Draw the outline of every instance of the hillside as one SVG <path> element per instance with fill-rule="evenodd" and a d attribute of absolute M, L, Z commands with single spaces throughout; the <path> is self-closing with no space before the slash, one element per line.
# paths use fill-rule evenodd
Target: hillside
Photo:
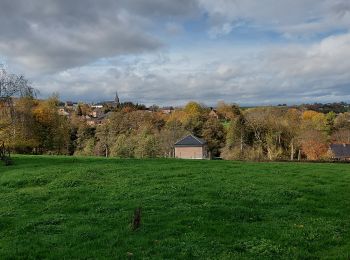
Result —
<path fill-rule="evenodd" d="M 312 257 L 350 258 L 350 167 L 346 164 L 250 163 L 223 161 L 142 160 L 30 156 L 17 156 L 13 167 L 0 166 L 0 258 L 115 258 L 127 257 L 156 259 L 173 258 L 224 259 L 241 257 L 250 258 L 308 258 Z M 142 207 L 142 224 L 140 230 L 132 231 L 129 225 L 136 207 Z"/>

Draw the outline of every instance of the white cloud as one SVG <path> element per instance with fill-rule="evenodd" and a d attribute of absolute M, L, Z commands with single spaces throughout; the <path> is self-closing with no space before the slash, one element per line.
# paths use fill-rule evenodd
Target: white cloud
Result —
<path fill-rule="evenodd" d="M 112 98 L 117 89 L 122 99 L 151 104 L 181 104 L 194 99 L 212 104 L 221 99 L 246 104 L 316 101 L 337 101 L 350 99 L 350 32 L 350 3 L 346 0 L 264 0 L 181 0 L 177 1 L 153 0 L 102 0 L 97 2 L 93 0 L 47 0 L 44 4 L 39 0 L 2 0 L 0 11 L 0 59 L 5 59 L 11 68 L 19 69 L 31 77 L 35 86 L 40 90 L 43 97 L 58 91 L 64 99 L 95 101 Z M 235 37 L 221 37 L 239 30 L 250 33 L 248 42 L 237 42 Z M 267 32 L 282 35 L 286 38 L 275 44 L 273 36 L 262 46 L 259 36 Z"/>
<path fill-rule="evenodd" d="M 198 0 L 201 7 L 207 12 L 212 28 L 209 32 L 211 36 L 215 35 L 218 36 L 230 33 L 244 21 L 250 24 L 256 29 L 265 30 L 273 30 L 281 33 L 288 37 L 304 37 L 319 33 L 335 30 L 342 29 L 346 30 L 350 29 L 350 3 L 346 0 L 295 0 L 291 1 L 285 0 L 266 0 L 262 1 L 252 0 Z"/>
<path fill-rule="evenodd" d="M 67 73 L 57 75 L 46 82 L 42 82 L 43 86 L 57 86 L 57 89 L 51 88 L 50 90 L 60 90 L 64 97 L 74 96 L 76 100 L 83 96 L 90 100 L 98 100 L 111 98 L 117 89 L 122 99 L 149 104 L 156 103 L 162 105 L 170 104 L 179 105 L 193 99 L 213 105 L 219 100 L 244 104 L 274 104 L 283 102 L 296 103 L 319 101 L 333 101 L 348 100 L 350 96 L 350 76 L 348 72 L 350 68 L 350 34 L 327 37 L 321 43 L 306 45 L 269 46 L 259 50 L 249 47 L 242 49 L 232 47 L 232 52 L 242 53 L 236 57 L 227 56 L 227 48 L 211 50 L 211 55 L 203 57 L 200 53 L 205 53 L 205 49 L 191 49 L 186 52 L 166 54 L 137 56 L 132 59 L 128 58 L 107 66 L 74 70 Z M 56 81 L 56 85 L 50 83 Z"/>

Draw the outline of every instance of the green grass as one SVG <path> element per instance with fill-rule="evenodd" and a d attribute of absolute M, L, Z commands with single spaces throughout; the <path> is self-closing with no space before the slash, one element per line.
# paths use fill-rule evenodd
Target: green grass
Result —
<path fill-rule="evenodd" d="M 0 166 L 0 259 L 26 258 L 85 259 L 125 258 L 146 259 L 242 259 L 331 258 L 346 259 L 350 257 L 350 165 L 344 164 L 250 163 L 222 161 L 148 160 L 129 160 L 67 157 L 17 156 L 13 167 Z M 133 212 L 136 207 L 142 207 L 142 227 L 134 232 L 130 227 Z"/>

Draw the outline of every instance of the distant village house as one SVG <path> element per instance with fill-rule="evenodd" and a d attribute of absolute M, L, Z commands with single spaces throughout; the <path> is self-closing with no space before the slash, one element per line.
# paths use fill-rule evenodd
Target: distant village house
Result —
<path fill-rule="evenodd" d="M 96 108 L 92 110 L 90 114 L 91 117 L 96 118 L 100 117 L 104 115 L 104 113 L 103 109 L 99 108 Z"/>
<path fill-rule="evenodd" d="M 59 107 L 58 112 L 59 115 L 69 117 L 70 115 L 71 114 L 64 109 L 66 108 L 60 108 Z"/>
<path fill-rule="evenodd" d="M 167 114 L 172 114 L 170 113 L 174 112 L 174 108 L 172 107 L 164 107 L 162 108 L 161 109 L 162 113 Z"/>
<path fill-rule="evenodd" d="M 211 108 L 211 110 L 209 114 L 209 116 L 214 118 L 219 119 L 219 115 L 218 115 L 216 110 L 213 108 Z"/>
<path fill-rule="evenodd" d="M 67 101 L 65 103 L 65 108 L 74 110 L 78 105 L 78 103 L 77 102 Z"/>

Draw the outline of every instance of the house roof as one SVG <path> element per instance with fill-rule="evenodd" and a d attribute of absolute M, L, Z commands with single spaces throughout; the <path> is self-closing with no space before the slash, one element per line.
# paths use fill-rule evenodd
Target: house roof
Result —
<path fill-rule="evenodd" d="M 175 109 L 171 106 L 169 107 L 162 107 L 159 109 L 164 110 L 173 110 Z"/>
<path fill-rule="evenodd" d="M 175 143 L 175 146 L 202 146 L 206 144 L 206 141 L 202 139 L 191 134 L 191 135 L 186 136 Z"/>
<path fill-rule="evenodd" d="M 350 158 L 350 144 L 332 144 L 331 143 L 330 148 L 334 154 L 335 158 Z"/>

